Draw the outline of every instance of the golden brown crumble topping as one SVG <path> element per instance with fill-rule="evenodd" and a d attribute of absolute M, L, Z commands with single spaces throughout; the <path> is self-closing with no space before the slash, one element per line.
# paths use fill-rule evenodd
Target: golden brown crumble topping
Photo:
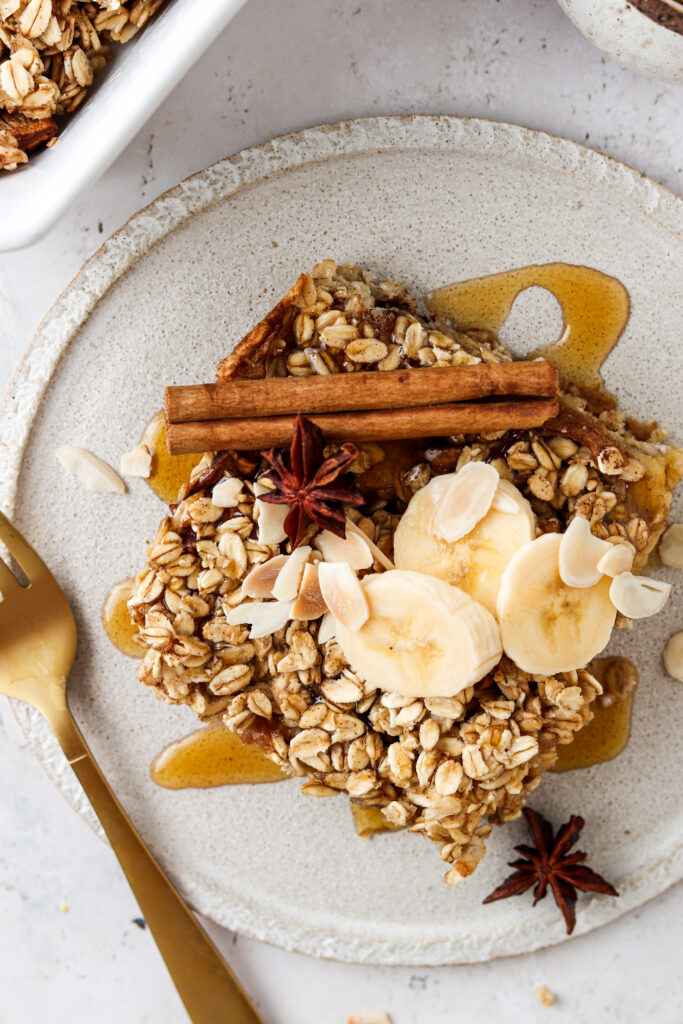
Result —
<path fill-rule="evenodd" d="M 345 792 L 358 805 L 379 807 L 388 823 L 424 834 L 439 846 L 449 885 L 471 874 L 482 856 L 491 825 L 515 818 L 557 753 L 592 716 L 590 705 L 602 687 L 585 668 L 551 677 L 527 675 L 505 657 L 489 675 L 454 698 L 416 698 L 372 688 L 351 669 L 335 639 L 317 642 L 321 621 L 290 620 L 271 635 L 250 640 L 248 626 L 228 624 L 226 615 L 243 601 L 242 582 L 255 566 L 291 549 L 287 542 L 268 544 L 259 540 L 259 503 L 254 492 L 255 460 L 230 463 L 230 474 L 244 481 L 237 505 L 223 509 L 212 502 L 214 454 L 204 454 L 159 530 L 129 605 L 147 651 L 140 667 L 140 679 L 168 703 L 187 703 L 204 721 L 221 715 L 227 727 L 261 746 L 273 760 L 304 777 L 303 792 L 319 797 Z M 433 439 L 415 443 L 364 446 L 352 469 L 368 500 L 364 513 L 349 508 L 349 517 L 390 558 L 396 526 L 409 498 L 435 475 L 455 471 L 474 459 L 491 461 L 503 479 L 512 481 L 532 504 L 540 532 L 561 532 L 575 515 L 588 519 L 594 535 L 631 548 L 642 566 L 664 526 L 682 464 L 679 451 L 665 446 L 657 427 L 631 424 L 612 402 L 574 391 L 565 393 L 559 421 L 538 431 Z M 378 282 L 368 271 L 325 261 L 306 274 L 219 366 L 218 377 L 295 376 L 511 360 L 511 355 L 488 331 L 457 332 L 448 322 L 417 315 L 415 300 L 395 281 Z M 322 557 L 313 549 L 306 559 L 313 565 Z M 366 572 L 382 572 L 378 560 Z"/>

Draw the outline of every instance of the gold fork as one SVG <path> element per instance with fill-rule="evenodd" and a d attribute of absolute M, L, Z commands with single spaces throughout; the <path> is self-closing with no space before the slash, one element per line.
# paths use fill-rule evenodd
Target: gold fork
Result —
<path fill-rule="evenodd" d="M 4 599 L 0 605 L 0 693 L 30 703 L 45 716 L 95 811 L 123 869 L 193 1024 L 263 1024 L 263 1021 L 232 972 L 141 839 L 104 778 L 72 716 L 67 703 L 67 680 L 76 653 L 77 633 L 74 617 L 65 597 L 50 571 L 8 519 L 0 512 L 0 538 L 30 582 L 25 588 L 0 558 L 0 589 Z"/>

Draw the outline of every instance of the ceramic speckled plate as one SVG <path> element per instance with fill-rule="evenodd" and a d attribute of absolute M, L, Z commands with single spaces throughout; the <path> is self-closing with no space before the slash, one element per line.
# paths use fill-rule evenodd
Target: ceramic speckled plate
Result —
<path fill-rule="evenodd" d="M 636 417 L 658 416 L 682 439 L 680 393 L 683 254 L 683 202 L 625 166 L 568 142 L 512 126 L 450 117 L 373 119 L 307 130 L 225 160 L 183 183 L 138 214 L 93 257 L 47 316 L 19 372 L 0 421 L 0 478 L 5 503 L 56 573 L 78 618 L 80 645 L 70 687 L 71 704 L 98 760 L 146 840 L 194 907 L 226 926 L 279 945 L 322 956 L 386 964 L 473 961 L 530 950 L 565 939 L 563 924 L 550 899 L 531 910 L 528 897 L 481 907 L 482 898 L 502 876 L 511 847 L 524 833 L 520 822 L 493 831 L 485 861 L 458 890 L 443 885 L 444 867 L 433 844 L 412 835 L 386 835 L 365 843 L 355 836 L 345 799 L 318 801 L 301 796 L 296 780 L 275 786 L 173 792 L 154 788 L 148 773 L 150 759 L 164 744 L 196 727 L 189 710 L 162 706 L 136 680 L 136 664 L 111 648 L 98 619 L 107 588 L 137 569 L 164 509 L 142 481 L 133 481 L 126 496 L 103 497 L 82 491 L 60 471 L 53 454 L 58 443 L 81 443 L 116 464 L 161 402 L 163 384 L 211 379 L 215 364 L 299 274 L 322 257 L 356 261 L 404 282 L 419 295 L 438 284 L 527 264 L 558 260 L 588 264 L 621 278 L 632 294 L 632 315 L 625 336 L 606 366 L 607 383 Z M 583 839 L 595 867 L 620 886 L 620 900 L 581 898 L 576 933 L 586 932 L 659 893 L 683 874 L 683 794 L 678 737 L 683 726 L 683 688 L 663 675 L 659 653 L 668 634 L 681 624 L 681 582 L 669 573 L 678 590 L 664 614 L 617 636 L 612 648 L 636 660 L 641 672 L 632 739 L 625 753 L 612 763 L 546 780 L 532 802 L 558 822 L 579 810 L 589 821 Z M 38 757 L 81 815 L 95 825 L 91 811 L 43 722 L 20 705 L 16 711 Z M 514 309 L 505 331 L 509 342 L 551 340 L 557 329 L 557 312 L 529 292 Z"/>

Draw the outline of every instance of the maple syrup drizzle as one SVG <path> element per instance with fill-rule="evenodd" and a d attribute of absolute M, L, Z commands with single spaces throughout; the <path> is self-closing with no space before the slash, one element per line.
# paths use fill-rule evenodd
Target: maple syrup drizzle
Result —
<path fill-rule="evenodd" d="M 165 423 L 163 411 L 159 411 L 150 421 L 143 432 L 141 443 L 145 444 L 152 454 L 152 466 L 150 475 L 146 482 L 158 497 L 167 504 L 177 501 L 178 492 L 182 484 L 188 480 L 192 470 L 202 457 L 196 454 L 180 455 L 170 455 L 166 449 Z"/>
<path fill-rule="evenodd" d="M 162 787 L 171 789 L 194 788 L 208 788 L 237 784 L 257 784 L 279 782 L 289 777 L 280 767 L 270 760 L 258 745 L 245 743 L 222 723 L 218 722 L 205 726 L 170 744 L 155 757 L 150 770 L 153 781 Z"/>
<path fill-rule="evenodd" d="M 388 823 L 383 816 L 379 807 L 366 807 L 350 803 L 353 822 L 358 836 L 362 839 L 370 839 L 376 834 L 399 831 L 399 827 Z"/>
<path fill-rule="evenodd" d="M 558 262 L 524 267 L 455 283 L 437 289 L 427 295 L 426 302 L 431 313 L 448 317 L 461 329 L 485 327 L 497 334 L 504 324 L 518 295 L 532 286 L 544 287 L 554 295 L 563 311 L 563 329 L 560 338 L 532 353 L 530 357 L 542 356 L 552 361 L 564 378 L 577 384 L 595 387 L 601 383 L 600 368 L 618 341 L 628 321 L 630 310 L 629 293 L 622 283 L 615 278 L 589 267 Z"/>
<path fill-rule="evenodd" d="M 620 754 L 627 745 L 630 734 L 633 703 L 638 683 L 638 673 L 636 667 L 628 659 L 617 657 L 604 657 L 594 661 L 588 666 L 589 670 L 603 684 L 603 694 L 597 697 L 592 707 L 595 716 L 590 723 L 578 732 L 572 743 L 558 747 L 558 759 L 549 770 L 553 772 L 564 772 L 587 767 L 611 760 Z"/>
<path fill-rule="evenodd" d="M 245 743 L 221 723 L 215 723 L 201 728 L 170 744 L 155 757 L 150 769 L 151 777 L 157 785 L 170 789 L 199 788 L 213 788 L 227 785 L 262 784 L 282 781 L 288 777 L 287 773 L 269 759 L 258 745 Z M 365 840 L 379 833 L 397 831 L 396 827 L 385 821 L 379 808 L 351 805 L 352 817 L 358 835 Z"/>
<path fill-rule="evenodd" d="M 145 650 L 141 645 L 135 642 L 134 638 L 138 632 L 138 626 L 131 622 L 126 602 L 130 598 L 134 581 L 132 577 L 114 585 L 107 595 L 101 613 L 102 624 L 112 644 L 125 655 L 139 659 L 143 657 Z"/>

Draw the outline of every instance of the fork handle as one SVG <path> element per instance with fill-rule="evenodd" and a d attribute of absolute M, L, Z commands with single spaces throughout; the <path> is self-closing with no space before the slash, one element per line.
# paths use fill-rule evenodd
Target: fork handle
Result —
<path fill-rule="evenodd" d="M 263 1020 L 213 943 L 159 865 L 128 818 L 105 779 L 70 713 L 65 711 L 57 723 L 53 722 L 58 740 L 98 817 L 128 880 L 142 912 L 193 1024 L 264 1024 Z"/>

